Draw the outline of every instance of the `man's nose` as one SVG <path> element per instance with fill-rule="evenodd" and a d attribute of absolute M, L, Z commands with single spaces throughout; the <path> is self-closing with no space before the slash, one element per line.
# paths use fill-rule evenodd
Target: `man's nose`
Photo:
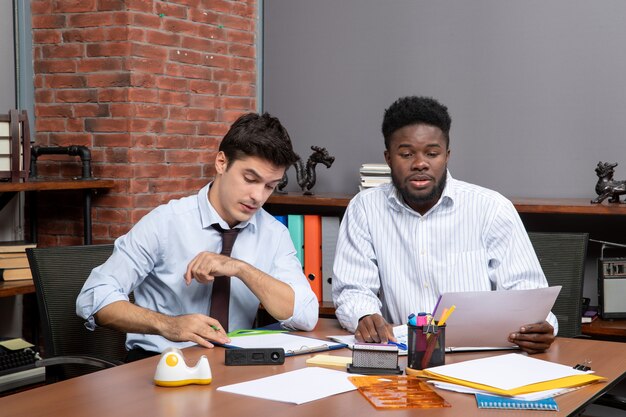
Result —
<path fill-rule="evenodd" d="M 263 193 L 265 188 L 265 184 L 255 184 L 252 188 L 250 193 L 250 197 L 254 202 L 258 202 L 263 200 Z"/>
<path fill-rule="evenodd" d="M 429 165 L 424 157 L 418 154 L 416 154 L 413 159 L 411 165 L 411 169 L 414 170 L 423 170 L 428 169 Z"/>

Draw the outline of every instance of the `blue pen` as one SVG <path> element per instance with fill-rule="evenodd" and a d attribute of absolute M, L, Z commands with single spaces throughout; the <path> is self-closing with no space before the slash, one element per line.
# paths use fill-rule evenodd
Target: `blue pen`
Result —
<path fill-rule="evenodd" d="M 394 345 L 403 350 L 407 350 L 408 348 L 406 344 L 392 341 L 388 341 L 388 344 Z"/>

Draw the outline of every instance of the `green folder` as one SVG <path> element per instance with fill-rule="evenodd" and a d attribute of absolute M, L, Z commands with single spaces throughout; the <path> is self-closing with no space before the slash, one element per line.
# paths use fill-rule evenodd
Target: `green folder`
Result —
<path fill-rule="evenodd" d="M 302 265 L 304 261 L 303 253 L 304 237 L 304 224 L 303 215 L 288 215 L 288 229 L 293 243 L 295 247 L 297 256 Z"/>

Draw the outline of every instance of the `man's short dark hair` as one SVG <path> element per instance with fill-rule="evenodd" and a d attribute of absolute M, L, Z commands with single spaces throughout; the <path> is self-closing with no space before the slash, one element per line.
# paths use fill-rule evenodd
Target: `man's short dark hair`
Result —
<path fill-rule="evenodd" d="M 385 148 L 389 149 L 390 136 L 396 131 L 406 126 L 420 124 L 425 124 L 437 127 L 443 132 L 447 148 L 449 145 L 449 134 L 451 123 L 451 119 L 448 113 L 447 107 L 430 97 L 410 96 L 400 98 L 393 103 L 385 112 L 382 127 L 382 131 L 385 142 Z"/>
<path fill-rule="evenodd" d="M 278 167 L 289 167 L 298 159 L 298 155 L 294 152 L 288 132 L 277 118 L 267 113 L 260 114 L 254 113 L 248 113 L 239 117 L 232 125 L 220 143 L 219 150 L 224 152 L 229 165 L 236 160 L 249 156 L 258 157 L 268 161 Z"/>

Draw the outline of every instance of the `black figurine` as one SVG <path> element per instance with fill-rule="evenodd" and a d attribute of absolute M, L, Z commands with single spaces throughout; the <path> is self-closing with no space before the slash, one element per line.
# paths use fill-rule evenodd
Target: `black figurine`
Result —
<path fill-rule="evenodd" d="M 308 158 L 305 168 L 300 157 L 293 165 L 296 169 L 297 181 L 302 190 L 304 195 L 311 195 L 314 194 L 310 191 L 316 183 L 316 178 L 315 167 L 319 162 L 329 168 L 331 167 L 336 157 L 330 155 L 325 148 L 316 146 L 311 146 L 313 152 Z M 285 173 L 281 181 L 277 186 L 276 192 L 282 194 L 286 193 L 283 189 L 288 183 L 287 171 Z"/>
<path fill-rule="evenodd" d="M 600 203 L 605 199 L 610 196 L 609 202 L 614 203 L 619 203 L 621 202 L 619 198 L 620 195 L 626 194 L 626 181 L 617 181 L 613 179 L 614 169 L 619 163 L 612 163 L 614 164 L 599 162 L 595 170 L 598 177 L 598 182 L 596 183 L 595 190 L 598 195 L 596 199 L 591 200 L 591 203 Z"/>

